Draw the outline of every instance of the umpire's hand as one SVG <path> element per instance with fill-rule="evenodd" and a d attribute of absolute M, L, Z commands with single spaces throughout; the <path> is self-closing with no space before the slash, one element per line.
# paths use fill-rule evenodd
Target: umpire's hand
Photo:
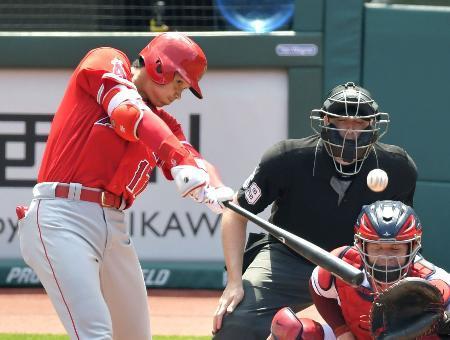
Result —
<path fill-rule="evenodd" d="M 227 313 L 232 313 L 238 304 L 240 303 L 244 296 L 244 291 L 241 276 L 234 281 L 229 280 L 228 284 L 224 290 L 222 295 L 219 300 L 219 304 L 214 314 L 213 323 L 213 328 L 212 333 L 214 334 L 221 328 L 222 324 L 223 316 Z"/>

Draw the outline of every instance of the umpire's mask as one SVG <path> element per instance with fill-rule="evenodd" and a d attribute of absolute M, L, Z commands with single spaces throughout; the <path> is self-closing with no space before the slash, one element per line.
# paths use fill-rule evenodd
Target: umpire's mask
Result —
<path fill-rule="evenodd" d="M 310 118 L 312 129 L 320 136 L 323 141 L 328 154 L 332 157 L 337 172 L 345 176 L 349 176 L 357 174 L 360 170 L 364 161 L 371 152 L 373 144 L 386 133 L 389 121 L 389 114 L 378 112 L 378 105 L 371 97 L 370 93 L 362 87 L 357 86 L 351 82 L 336 87 L 330 92 L 321 109 L 312 110 Z M 354 129 L 350 130 L 339 128 L 329 121 L 333 118 L 362 119 L 368 121 L 368 125 L 365 129 L 356 130 Z"/>

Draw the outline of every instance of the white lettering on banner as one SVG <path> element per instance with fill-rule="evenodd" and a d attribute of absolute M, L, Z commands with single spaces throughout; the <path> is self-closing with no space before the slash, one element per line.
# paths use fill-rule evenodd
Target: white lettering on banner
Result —
<path fill-rule="evenodd" d="M 40 282 L 36 274 L 31 268 L 27 267 L 12 267 L 9 272 L 6 279 L 6 283 L 13 284 L 39 284 Z M 142 269 L 146 285 L 159 286 L 164 286 L 168 281 L 170 277 L 171 272 L 167 269 Z"/>
<path fill-rule="evenodd" d="M 169 269 L 143 269 L 142 271 L 143 273 L 145 282 L 147 286 L 164 286 L 168 281 L 171 273 Z"/>
<path fill-rule="evenodd" d="M 150 213 L 144 211 L 139 214 L 132 211 L 129 215 L 130 235 L 132 236 L 139 233 L 143 238 L 149 233 L 154 236 L 161 237 L 167 237 L 169 232 L 174 232 L 179 233 L 181 237 L 186 237 L 187 231 L 195 237 L 199 233 L 200 229 L 205 229 L 209 232 L 210 236 L 214 236 L 219 225 L 220 215 L 208 215 L 205 213 L 201 213 L 199 218 L 194 218 L 188 211 L 184 214 L 177 214 L 177 212 L 172 212 L 169 216 L 167 220 L 161 220 L 160 213 L 159 211 Z"/>
<path fill-rule="evenodd" d="M 186 237 L 187 234 L 197 237 L 201 230 L 206 230 L 212 238 L 215 235 L 219 225 L 220 219 L 220 215 L 214 215 L 205 213 L 201 213 L 199 217 L 195 217 L 189 212 L 182 214 L 173 211 L 169 216 L 164 219 L 160 215 L 160 211 L 149 213 L 144 211 L 139 214 L 132 211 L 129 215 L 130 235 L 135 236 L 139 235 L 143 237 L 150 235 L 163 238 L 169 236 L 169 233 L 178 233 L 182 237 Z M 16 221 L 11 218 L 8 217 L 4 218 L 0 218 L 0 240 L 3 236 L 7 236 L 7 243 L 12 243 L 15 239 L 18 232 L 18 225 Z"/>
<path fill-rule="evenodd" d="M 37 284 L 40 282 L 37 276 L 33 270 L 31 268 L 27 267 L 12 267 L 9 272 L 6 279 L 6 283 L 15 284 Z"/>
<path fill-rule="evenodd" d="M 278 56 L 288 56 L 286 57 L 295 56 L 316 56 L 318 52 L 318 46 L 314 44 L 278 44 L 275 49 L 276 52 Z"/>
<path fill-rule="evenodd" d="M 0 129 L 0 148 L 6 151 L 4 155 L 0 158 L 0 187 L 32 187 L 36 182 L 35 178 L 37 170 L 36 164 L 36 160 L 41 158 L 41 152 L 47 139 L 47 134 L 43 133 L 39 127 L 43 124 L 49 125 L 54 115 L 46 114 L 2 114 L 0 111 L 0 127 L 4 126 L 8 127 L 11 126 L 9 130 Z M 24 125 L 25 129 L 25 134 L 21 130 L 20 125 Z M 19 126 L 13 126 L 19 124 Z"/>

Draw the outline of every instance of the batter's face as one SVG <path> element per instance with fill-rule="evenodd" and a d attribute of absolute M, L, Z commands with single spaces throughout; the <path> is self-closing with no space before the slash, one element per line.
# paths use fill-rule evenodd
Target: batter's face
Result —
<path fill-rule="evenodd" d="M 173 80 L 167 84 L 163 85 L 158 84 L 151 79 L 145 70 L 145 68 L 134 69 L 133 78 L 133 82 L 136 86 L 139 93 L 144 100 L 149 102 L 158 107 L 160 107 L 171 104 L 174 101 L 181 98 L 182 92 L 190 87 L 188 83 L 176 72 Z"/>
<path fill-rule="evenodd" d="M 406 256 L 409 248 L 408 244 L 404 243 L 390 243 L 386 244 L 380 243 L 366 243 L 366 252 L 368 256 L 369 263 L 374 264 L 378 266 L 396 267 L 405 265 L 407 258 Z"/>

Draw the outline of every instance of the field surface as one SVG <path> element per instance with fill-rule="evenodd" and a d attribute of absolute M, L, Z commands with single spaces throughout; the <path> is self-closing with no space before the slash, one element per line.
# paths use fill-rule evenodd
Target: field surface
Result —
<path fill-rule="evenodd" d="M 154 340 L 205 340 L 211 338 L 212 316 L 216 308 L 221 292 L 214 290 L 195 290 L 149 289 L 148 294 L 148 300 L 151 316 L 151 326 Z M 65 331 L 43 289 L 9 289 L 0 289 L 0 340 L 67 340 L 68 336 L 61 336 Z M 311 307 L 302 312 L 302 317 L 319 318 L 315 309 Z"/>
<path fill-rule="evenodd" d="M 211 335 L 212 317 L 221 292 L 213 290 L 148 290 L 148 297 L 151 316 L 151 326 L 153 335 L 178 335 L 207 336 Z M 7 339 L 28 339 L 32 340 L 43 339 L 49 339 L 49 337 L 34 338 L 30 337 L 6 337 L 2 334 L 18 333 L 37 334 L 65 334 L 65 331 L 54 310 L 48 297 L 42 289 L 24 289 L 0 289 L 0 340 Z M 178 339 L 171 336 L 170 339 Z M 65 339 L 62 337 L 54 339 Z"/>

